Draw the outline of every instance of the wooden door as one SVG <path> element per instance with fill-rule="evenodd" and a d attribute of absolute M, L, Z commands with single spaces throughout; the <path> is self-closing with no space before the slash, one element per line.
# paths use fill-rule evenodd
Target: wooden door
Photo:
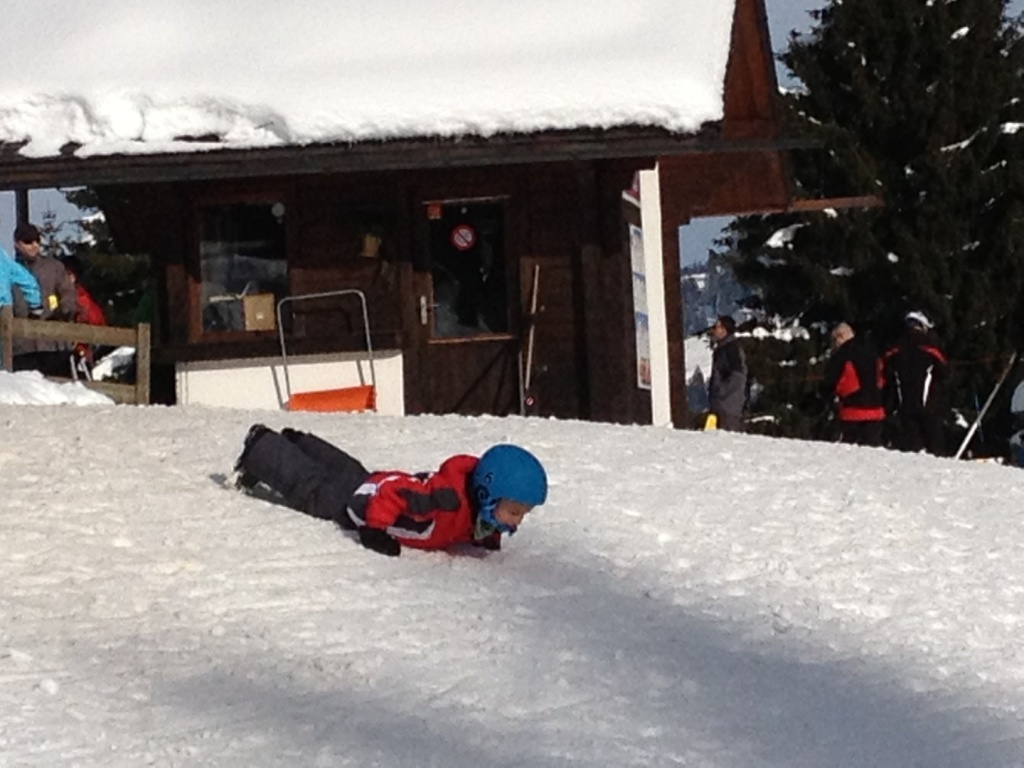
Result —
<path fill-rule="evenodd" d="M 421 203 L 417 230 L 423 239 L 425 258 L 413 278 L 419 313 L 415 373 L 406 384 L 412 412 L 506 415 L 519 412 L 519 284 L 516 265 L 508 250 L 506 199 L 490 199 L 430 201 Z"/>

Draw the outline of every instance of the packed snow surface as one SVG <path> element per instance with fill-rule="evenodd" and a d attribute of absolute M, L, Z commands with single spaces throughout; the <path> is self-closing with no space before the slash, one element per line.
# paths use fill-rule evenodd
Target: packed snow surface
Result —
<path fill-rule="evenodd" d="M 392 417 L 102 405 L 0 405 L 7 445 L 0 449 L 0 764 L 20 767 L 255 766 L 425 766 L 793 768 L 1001 768 L 1024 765 L 1024 488 L 1019 469 L 851 447 L 726 434 L 524 418 Z M 229 476 L 243 437 L 253 421 L 316 431 L 376 468 L 430 469 L 453 452 L 479 452 L 499 440 L 531 448 L 547 465 L 552 486 L 548 502 L 497 553 L 405 551 L 397 560 L 374 554 L 331 525 L 233 490 Z"/>
<path fill-rule="evenodd" d="M 584 4 L 571 0 L 434 0 L 430 2 L 323 0 L 289 3 L 276 0 L 94 0 L 86 4 L 57 0 L 4 0 L 0 23 L 0 142 L 28 142 L 20 150 L 25 156 L 52 156 L 68 143 L 79 144 L 78 155 L 180 151 L 433 136 L 487 136 L 497 133 L 639 125 L 688 132 L 723 116 L 723 94 L 735 0 L 609 0 Z"/>

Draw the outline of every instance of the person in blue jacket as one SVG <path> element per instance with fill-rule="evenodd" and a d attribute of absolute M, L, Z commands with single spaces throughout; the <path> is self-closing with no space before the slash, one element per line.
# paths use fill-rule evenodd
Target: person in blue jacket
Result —
<path fill-rule="evenodd" d="M 13 305 L 13 287 L 17 286 L 29 307 L 30 314 L 37 317 L 42 314 L 41 293 L 38 281 L 28 269 L 16 261 L 0 247 L 0 307 Z M 0 349 L 0 363 L 2 363 L 2 349 Z"/>
<path fill-rule="evenodd" d="M 15 285 L 20 289 L 30 309 L 41 309 L 41 291 L 37 280 L 28 269 L 16 261 L 0 247 L 0 307 L 13 305 L 13 293 L 12 289 Z"/>

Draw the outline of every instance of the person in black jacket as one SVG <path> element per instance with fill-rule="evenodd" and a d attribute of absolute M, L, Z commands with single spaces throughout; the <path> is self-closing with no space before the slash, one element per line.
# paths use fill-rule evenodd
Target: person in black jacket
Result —
<path fill-rule="evenodd" d="M 744 354 L 735 335 L 736 323 L 731 316 L 719 316 L 710 331 L 713 348 L 711 372 L 709 384 L 709 410 L 716 418 L 717 428 L 729 431 L 744 431 L 743 410 L 746 399 L 746 388 L 748 371 Z"/>
<path fill-rule="evenodd" d="M 934 455 L 944 455 L 946 451 L 943 430 L 943 418 L 948 408 L 946 388 L 949 376 L 949 363 L 932 330 L 932 323 L 922 312 L 912 311 L 905 316 L 906 331 L 893 348 L 887 351 L 884 358 L 888 401 L 896 417 L 900 431 L 897 447 L 905 451 L 915 452 L 925 450 Z"/>
<path fill-rule="evenodd" d="M 832 352 L 826 365 L 823 390 L 826 397 L 835 398 L 839 425 L 841 442 L 869 446 L 878 446 L 882 445 L 883 427 L 886 415 L 883 398 L 884 377 L 882 362 L 870 345 L 857 338 L 853 328 L 845 322 L 840 322 L 831 332 Z"/>

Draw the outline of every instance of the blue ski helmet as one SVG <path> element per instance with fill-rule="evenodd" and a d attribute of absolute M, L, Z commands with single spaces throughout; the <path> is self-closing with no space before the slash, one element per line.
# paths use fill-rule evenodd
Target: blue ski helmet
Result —
<path fill-rule="evenodd" d="M 478 506 L 480 519 L 501 532 L 514 533 L 514 527 L 501 524 L 493 517 L 494 510 L 501 499 L 513 500 L 532 506 L 544 504 L 547 493 L 547 480 L 545 470 L 537 458 L 521 447 L 510 444 L 499 444 L 488 449 L 480 458 L 472 474 L 472 490 Z"/>

